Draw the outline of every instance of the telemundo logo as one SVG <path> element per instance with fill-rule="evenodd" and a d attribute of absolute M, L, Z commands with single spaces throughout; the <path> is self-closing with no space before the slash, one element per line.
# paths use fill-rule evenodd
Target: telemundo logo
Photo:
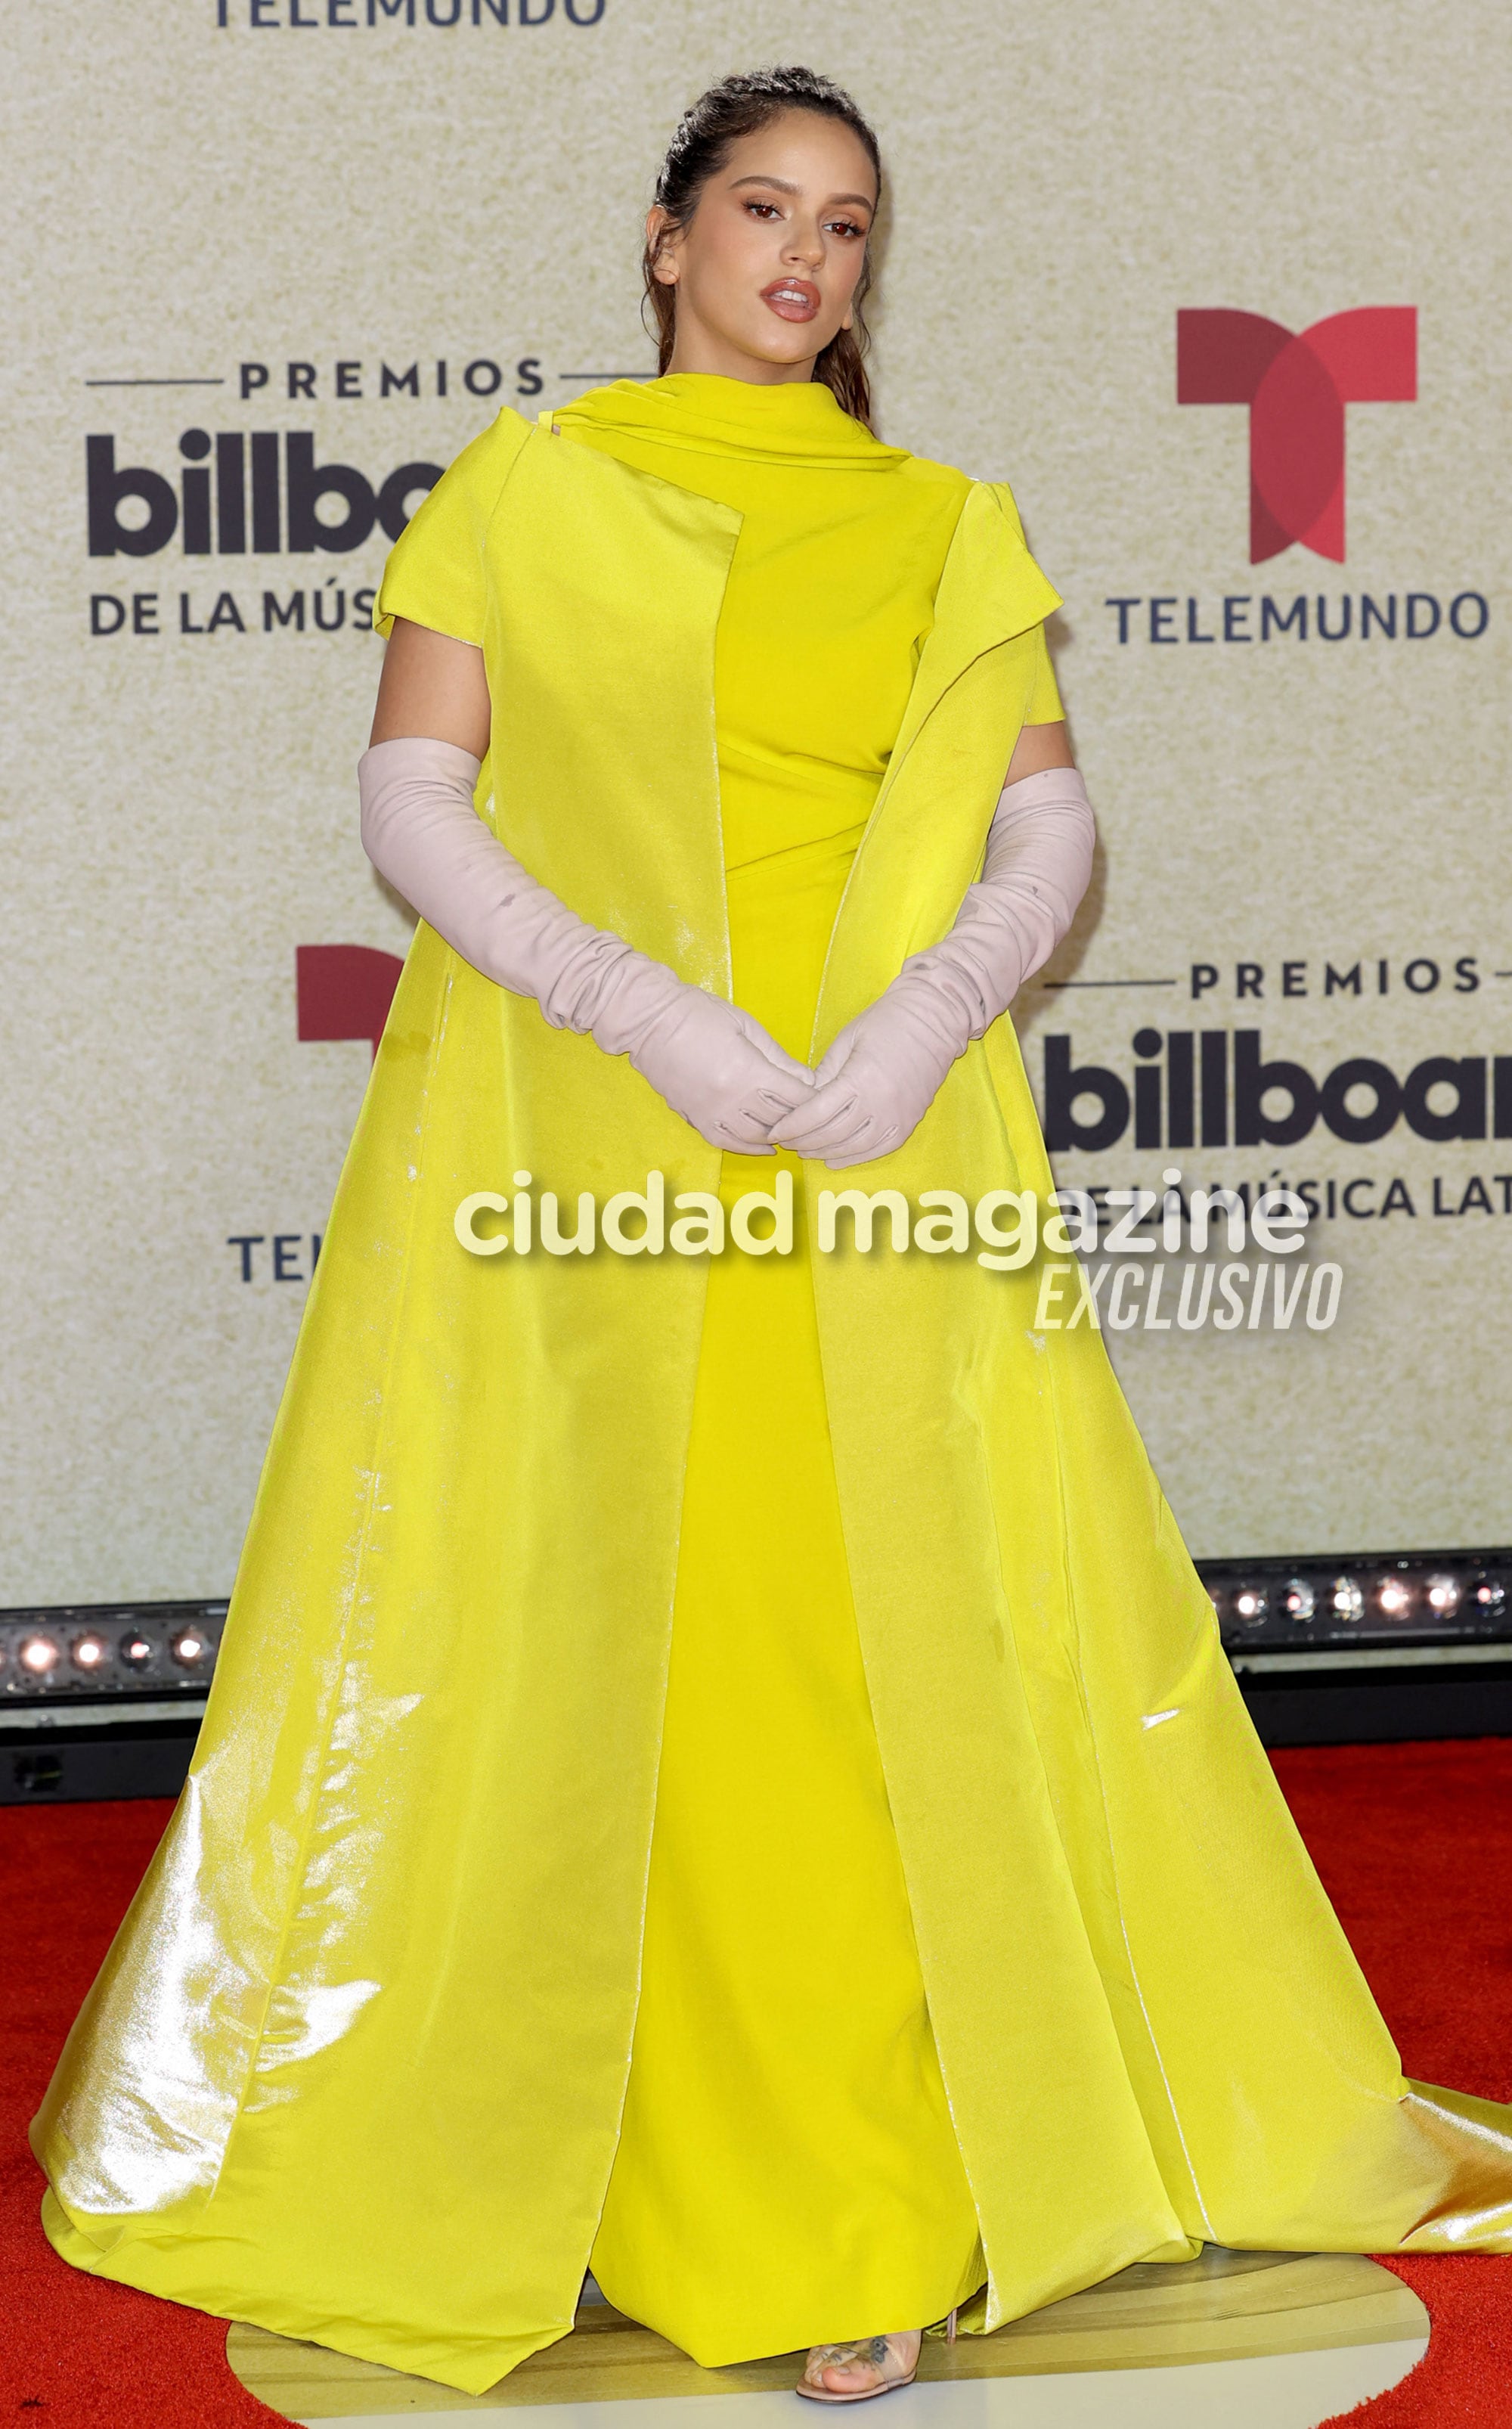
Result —
<path fill-rule="evenodd" d="M 554 21 L 581 27 L 595 27 L 603 21 L 608 0 L 215 0 L 215 27 L 222 31 L 244 28 L 254 31 L 386 28 L 451 30 L 465 25 L 485 28 L 537 27 Z"/>

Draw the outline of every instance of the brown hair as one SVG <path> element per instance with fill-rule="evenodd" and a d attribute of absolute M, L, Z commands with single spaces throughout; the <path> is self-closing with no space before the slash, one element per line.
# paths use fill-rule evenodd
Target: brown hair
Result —
<path fill-rule="evenodd" d="M 871 159 L 880 198 L 882 171 L 877 136 L 848 93 L 829 79 L 796 64 L 731 75 L 711 88 L 682 115 L 658 175 L 654 198 L 674 230 L 688 225 L 705 183 L 723 166 L 734 143 L 791 109 L 801 109 L 840 121 L 858 137 Z M 869 241 L 853 301 L 854 327 L 841 330 L 816 357 L 814 378 L 829 387 L 844 409 L 869 430 L 873 427 L 870 390 L 863 359 L 870 346 L 862 308 L 873 280 Z M 655 279 L 654 271 L 661 237 L 655 246 L 648 242 L 642 258 L 646 293 L 655 319 L 659 373 L 666 373 L 672 355 L 675 332 L 675 288 Z"/>

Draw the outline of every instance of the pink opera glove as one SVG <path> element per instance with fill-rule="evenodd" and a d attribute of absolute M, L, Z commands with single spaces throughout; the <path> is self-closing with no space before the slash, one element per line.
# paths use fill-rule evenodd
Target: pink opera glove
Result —
<path fill-rule="evenodd" d="M 624 1054 L 669 1105 L 713 1147 L 748 1153 L 771 1153 L 770 1128 L 813 1092 L 814 1075 L 781 1049 L 748 1013 L 689 983 L 609 932 L 591 927 L 527 872 L 476 815 L 472 800 L 481 762 L 462 749 L 431 738 L 404 737 L 370 747 L 358 763 L 362 840 L 370 857 L 389 883 L 476 970 L 512 992 L 534 998 L 551 1025 L 590 1034 L 606 1053 Z"/>
<path fill-rule="evenodd" d="M 911 957 L 879 1000 L 839 1033 L 817 1068 L 815 1091 L 794 1115 L 775 1125 L 776 1141 L 836 1170 L 871 1161 L 900 1148 L 923 1118 L 955 1059 L 1000 1016 L 1066 933 L 1090 879 L 1096 828 L 1083 781 L 1073 768 L 1052 768 L 1005 787 L 990 828 L 982 877 L 968 889 L 952 931 L 940 944 Z"/>

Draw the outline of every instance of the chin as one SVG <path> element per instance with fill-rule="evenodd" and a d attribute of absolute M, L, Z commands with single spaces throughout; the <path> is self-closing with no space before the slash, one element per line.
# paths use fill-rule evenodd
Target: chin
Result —
<path fill-rule="evenodd" d="M 810 359 L 829 342 L 833 334 L 825 335 L 817 322 L 771 325 L 745 332 L 739 341 L 745 350 L 760 360 L 775 366 L 791 367 Z"/>

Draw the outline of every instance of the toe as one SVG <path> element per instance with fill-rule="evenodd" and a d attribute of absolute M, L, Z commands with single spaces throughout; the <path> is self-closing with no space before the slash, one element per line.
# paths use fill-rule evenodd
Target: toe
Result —
<path fill-rule="evenodd" d="M 821 2384 L 828 2391 L 848 2393 L 864 2391 L 879 2384 L 884 2373 L 869 2363 L 854 2362 L 828 2367 L 821 2372 Z"/>

